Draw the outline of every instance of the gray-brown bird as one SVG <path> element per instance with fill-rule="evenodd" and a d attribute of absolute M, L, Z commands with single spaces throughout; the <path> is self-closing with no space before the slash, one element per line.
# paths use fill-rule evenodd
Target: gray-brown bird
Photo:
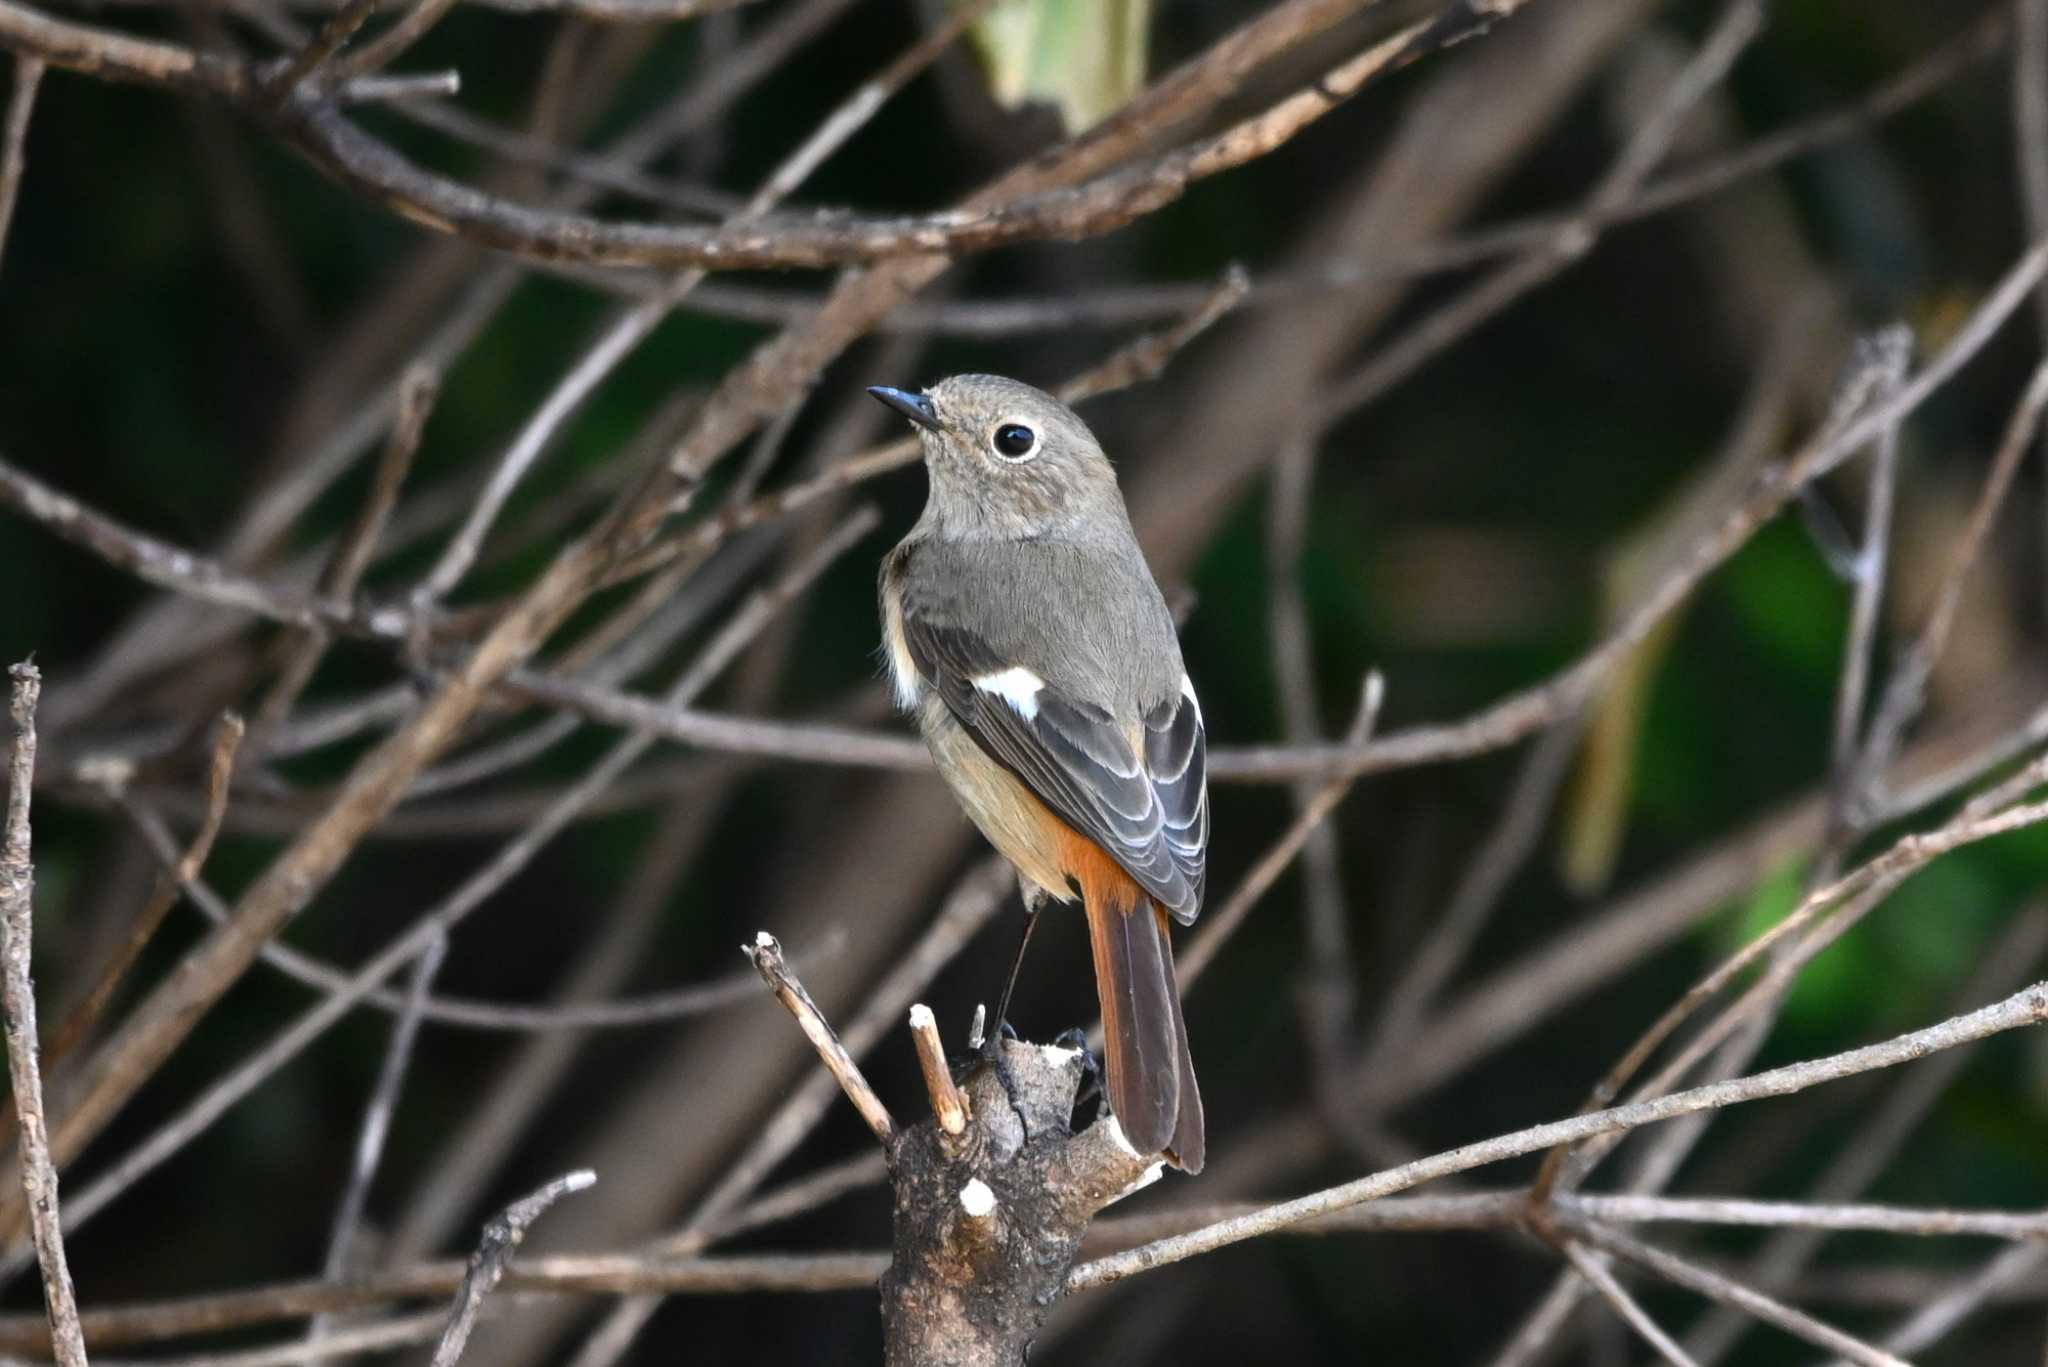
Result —
<path fill-rule="evenodd" d="M 1205 1162 L 1204 1121 L 1173 970 L 1168 918 L 1191 924 L 1203 898 L 1208 827 L 1204 723 L 1166 605 L 1137 543 L 1111 464 L 1081 419 L 1053 397 L 1015 379 L 963 374 L 916 392 L 878 386 L 868 391 L 916 424 L 929 477 L 929 496 L 921 520 L 883 562 L 879 587 L 886 663 L 899 707 L 914 714 L 939 769 L 974 824 L 1016 869 L 1031 917 L 1045 900 L 1082 901 L 1088 921 L 1104 1029 L 1108 1098 L 1126 1137 L 1140 1153 L 1161 1152 L 1191 1174 Z"/>

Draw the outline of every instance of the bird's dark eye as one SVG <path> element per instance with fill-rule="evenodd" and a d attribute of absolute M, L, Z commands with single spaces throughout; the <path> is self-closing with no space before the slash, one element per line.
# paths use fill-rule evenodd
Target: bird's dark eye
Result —
<path fill-rule="evenodd" d="M 1033 429 L 1025 425 L 1017 423 L 1005 423 L 997 428 L 993 436 L 993 445 L 998 454 L 1010 459 L 1022 459 L 1035 449 L 1038 439 Z"/>

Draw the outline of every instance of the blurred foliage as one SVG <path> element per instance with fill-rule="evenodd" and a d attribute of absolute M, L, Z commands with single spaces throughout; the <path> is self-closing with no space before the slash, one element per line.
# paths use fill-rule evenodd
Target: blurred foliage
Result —
<path fill-rule="evenodd" d="M 1004 0 L 973 26 L 974 43 L 988 69 L 991 93 L 1008 108 L 1034 100 L 1054 104 L 1068 132 L 1089 128 L 1129 100 L 1145 83 L 1146 43 L 1153 0 Z M 967 0 L 950 0 L 957 7 Z"/>

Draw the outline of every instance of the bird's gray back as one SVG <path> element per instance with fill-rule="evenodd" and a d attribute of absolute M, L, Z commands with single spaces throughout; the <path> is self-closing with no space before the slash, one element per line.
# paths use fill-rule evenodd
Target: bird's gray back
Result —
<path fill-rule="evenodd" d="M 1131 722 L 1180 691 L 1184 672 L 1172 618 L 1134 540 L 1126 529 L 1120 538 L 950 542 L 931 537 L 917 545 L 908 566 L 912 590 L 923 611 L 972 629 L 1003 659 L 1030 670 L 1046 682 Z"/>

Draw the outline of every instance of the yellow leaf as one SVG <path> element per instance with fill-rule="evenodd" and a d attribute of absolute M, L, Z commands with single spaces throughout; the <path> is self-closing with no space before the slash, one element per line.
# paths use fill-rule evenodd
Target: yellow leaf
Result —
<path fill-rule="evenodd" d="M 1004 0 L 974 25 L 973 36 L 986 66 L 991 94 L 1006 108 L 1037 101 L 1055 105 L 1069 133 L 1090 127 L 1126 103 L 1143 86 L 1146 64 L 1146 42 L 1151 0 Z"/>

